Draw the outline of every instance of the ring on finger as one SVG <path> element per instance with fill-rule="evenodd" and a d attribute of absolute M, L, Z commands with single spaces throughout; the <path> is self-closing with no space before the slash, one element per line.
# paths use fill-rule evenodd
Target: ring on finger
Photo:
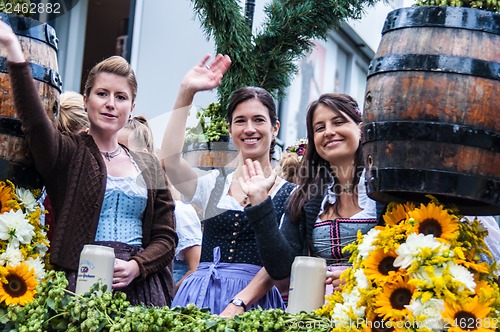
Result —
<path fill-rule="evenodd" d="M 205 66 L 206 69 L 210 70 L 211 68 L 207 63 Z"/>

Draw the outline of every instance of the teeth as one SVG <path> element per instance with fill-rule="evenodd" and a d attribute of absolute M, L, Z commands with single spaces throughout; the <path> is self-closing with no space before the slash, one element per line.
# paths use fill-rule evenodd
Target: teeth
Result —
<path fill-rule="evenodd" d="M 244 139 L 244 142 L 254 142 L 258 141 L 258 139 Z"/>

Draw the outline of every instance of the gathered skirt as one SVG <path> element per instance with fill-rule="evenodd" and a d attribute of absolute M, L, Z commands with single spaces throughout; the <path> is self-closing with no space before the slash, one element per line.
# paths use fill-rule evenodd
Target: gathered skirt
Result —
<path fill-rule="evenodd" d="M 127 287 L 113 290 L 122 292 L 127 295 L 127 300 L 133 305 L 138 305 L 143 304 L 147 306 L 155 306 L 159 307 L 166 306 L 170 306 L 172 299 L 174 286 L 172 273 L 169 269 L 172 265 L 168 266 L 161 271 L 144 278 L 135 278 Z M 131 246 L 120 242 L 100 241 L 93 244 L 106 246 L 114 248 L 116 258 L 127 261 L 144 250 L 140 247 Z M 77 271 L 66 271 L 66 276 L 69 282 L 68 288 L 71 292 L 76 290 Z"/>
<path fill-rule="evenodd" d="M 220 257 L 219 246 L 214 249 L 214 262 L 201 262 L 197 270 L 186 278 L 181 285 L 172 302 L 172 307 L 179 306 L 183 307 L 191 303 L 195 304 L 198 308 L 209 308 L 212 314 L 220 314 L 226 307 L 234 296 L 247 286 L 261 268 L 257 265 L 240 263 L 219 263 Z M 260 307 L 263 309 L 274 309 L 278 308 L 285 309 L 280 293 L 275 286 L 266 295 L 246 309 L 250 309 Z"/>

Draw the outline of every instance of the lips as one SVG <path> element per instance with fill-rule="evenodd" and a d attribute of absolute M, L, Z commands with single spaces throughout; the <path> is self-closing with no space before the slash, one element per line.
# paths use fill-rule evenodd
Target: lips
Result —
<path fill-rule="evenodd" d="M 103 117 L 112 118 L 117 118 L 117 116 L 109 113 L 101 113 L 101 115 L 105 116 Z"/>
<path fill-rule="evenodd" d="M 329 147 L 337 145 L 343 141 L 344 140 L 338 139 L 340 140 L 331 140 L 327 141 L 324 145 L 324 147 Z"/>

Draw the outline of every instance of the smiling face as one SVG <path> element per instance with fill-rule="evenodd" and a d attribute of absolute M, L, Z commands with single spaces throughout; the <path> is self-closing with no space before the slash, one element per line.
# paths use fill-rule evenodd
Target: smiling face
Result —
<path fill-rule="evenodd" d="M 269 111 L 259 99 L 253 98 L 240 103 L 233 111 L 229 130 L 232 140 L 241 152 L 244 159 L 249 158 L 256 160 L 269 160 L 270 148 L 273 138 L 277 135 L 279 128 L 279 121 L 273 126 L 269 115 Z"/>
<path fill-rule="evenodd" d="M 126 123 L 129 118 L 135 105 L 132 98 L 132 90 L 126 77 L 121 76 L 114 74 L 103 72 L 96 75 L 94 83 L 87 96 L 85 94 L 85 105 L 91 126 L 90 127 L 90 132 L 94 132 L 109 133 L 113 134 L 118 132 Z"/>
<path fill-rule="evenodd" d="M 351 165 L 354 163 L 355 155 L 360 143 L 361 134 L 360 125 L 355 123 L 351 118 L 341 111 L 335 111 L 321 104 L 315 110 L 312 117 L 312 125 L 314 144 L 318 155 L 332 165 Z"/>

